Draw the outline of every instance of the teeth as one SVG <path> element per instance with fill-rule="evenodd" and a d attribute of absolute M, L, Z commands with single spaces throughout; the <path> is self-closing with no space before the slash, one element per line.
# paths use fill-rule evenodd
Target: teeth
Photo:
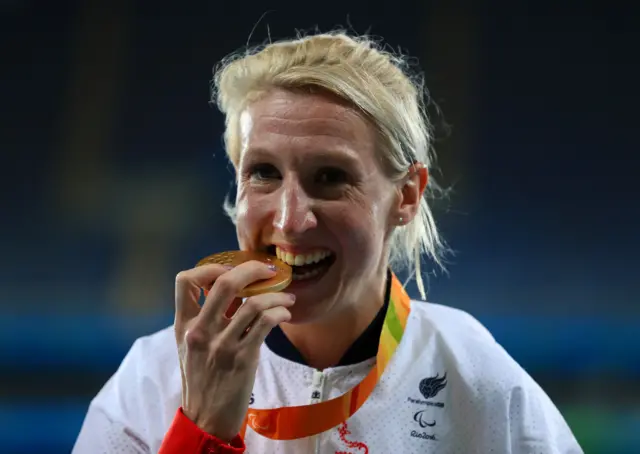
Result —
<path fill-rule="evenodd" d="M 314 252 L 307 254 L 295 254 L 281 250 L 279 247 L 276 247 L 276 256 L 281 260 L 290 265 L 297 266 L 301 266 L 307 264 L 311 264 L 316 263 L 330 255 L 330 252 L 326 250 L 318 250 Z"/>
<path fill-rule="evenodd" d="M 307 264 L 315 263 L 326 257 L 325 253 L 321 251 L 316 251 L 312 256 L 310 255 L 307 259 Z"/>

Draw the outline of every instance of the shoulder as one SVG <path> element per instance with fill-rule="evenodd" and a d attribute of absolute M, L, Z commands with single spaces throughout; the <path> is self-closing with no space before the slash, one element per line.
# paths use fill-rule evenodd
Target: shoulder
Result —
<path fill-rule="evenodd" d="M 154 432 L 161 430 L 169 425 L 180 402 L 180 373 L 173 326 L 135 340 L 119 367 L 92 401 L 91 406 L 102 411 L 111 419 L 136 428 L 139 433 L 150 436 Z"/>
<path fill-rule="evenodd" d="M 458 309 L 428 302 L 412 300 L 411 305 L 410 319 L 407 329 L 411 336 L 415 336 L 433 342 L 441 350 L 445 347 L 449 356 L 461 364 L 474 363 L 476 358 L 491 359 L 493 364 L 508 367 L 514 367 L 513 361 L 483 324 L 470 314 Z M 487 371 L 486 367 L 482 367 L 482 372 Z"/>
<path fill-rule="evenodd" d="M 130 385 L 137 381 L 142 380 L 163 386 L 170 382 L 170 378 L 178 373 L 178 358 L 173 325 L 149 335 L 141 337 L 135 340 L 115 375 L 121 380 L 129 382 Z"/>
<path fill-rule="evenodd" d="M 558 410 L 549 397 L 533 378 L 519 365 L 476 318 L 464 311 L 436 304 L 419 301 L 412 301 L 410 320 L 407 326 L 407 332 L 414 340 L 418 338 L 426 353 L 420 357 L 421 361 L 433 364 L 439 371 L 446 372 L 448 394 L 451 398 L 452 408 L 458 419 L 482 421 L 493 427 L 508 427 L 513 441 L 535 443 L 524 450 L 545 447 L 540 452 L 558 452 L 548 447 L 559 447 L 568 448 L 560 452 L 581 452 L 569 428 Z"/>
<path fill-rule="evenodd" d="M 461 310 L 437 304 L 420 301 L 412 301 L 410 320 L 407 327 L 408 335 L 421 339 L 433 349 L 433 353 L 442 361 L 447 368 L 464 379 L 467 384 L 474 384 L 488 392 L 491 387 L 501 393 L 525 383 L 529 384 L 530 380 L 523 368 L 516 362 L 494 338 L 484 325 L 469 313 Z"/>

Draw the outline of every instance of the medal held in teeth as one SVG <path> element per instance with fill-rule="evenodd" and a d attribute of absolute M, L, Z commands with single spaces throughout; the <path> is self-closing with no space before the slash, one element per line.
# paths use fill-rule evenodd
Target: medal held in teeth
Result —
<path fill-rule="evenodd" d="M 240 298 L 245 298 L 264 293 L 268 293 L 279 292 L 285 289 L 292 281 L 292 268 L 286 263 L 274 256 L 261 252 L 239 251 L 228 251 L 211 255 L 202 259 L 197 263 L 196 267 L 209 264 L 217 264 L 231 266 L 235 267 L 247 261 L 256 260 L 274 266 L 276 273 L 272 278 L 255 282 L 244 288 L 237 296 Z"/>
<path fill-rule="evenodd" d="M 296 253 L 288 251 L 276 246 L 271 251 L 282 261 L 288 264 L 292 267 L 293 272 L 292 281 L 306 281 L 323 275 L 334 262 L 335 256 L 329 251 L 325 249 L 317 249 L 304 253 Z"/>

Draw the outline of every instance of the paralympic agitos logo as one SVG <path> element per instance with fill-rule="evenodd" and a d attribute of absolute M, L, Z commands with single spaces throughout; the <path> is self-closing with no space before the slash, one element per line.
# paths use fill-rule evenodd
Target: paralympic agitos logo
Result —
<path fill-rule="evenodd" d="M 421 410 L 417 412 L 416 412 L 413 417 L 414 421 L 418 423 L 421 428 L 432 427 L 436 426 L 436 421 L 429 422 L 425 421 L 424 416 L 425 410 Z"/>

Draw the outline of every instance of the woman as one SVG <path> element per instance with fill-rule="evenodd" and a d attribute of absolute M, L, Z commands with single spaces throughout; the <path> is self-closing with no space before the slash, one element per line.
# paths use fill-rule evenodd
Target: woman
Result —
<path fill-rule="evenodd" d="M 137 341 L 114 376 L 93 401 L 73 452 L 78 453 L 160 452 L 165 453 L 245 452 L 256 453 L 578 453 L 582 452 L 559 412 L 541 389 L 469 314 L 454 309 L 409 299 L 390 269 L 411 264 L 424 298 L 419 265 L 423 253 L 439 264 L 443 247 L 426 200 L 434 185 L 428 181 L 431 139 L 420 79 L 407 75 L 403 62 L 366 40 L 336 33 L 280 42 L 223 63 L 215 76 L 217 102 L 226 117 L 225 147 L 238 176 L 236 207 L 228 206 L 242 250 L 271 252 L 294 267 L 294 282 L 282 292 L 259 294 L 239 303 L 236 295 L 250 283 L 273 277 L 275 272 L 262 262 L 250 261 L 233 268 L 210 264 L 177 274 L 175 326 Z M 202 307 L 198 303 L 202 288 L 210 290 Z"/>

